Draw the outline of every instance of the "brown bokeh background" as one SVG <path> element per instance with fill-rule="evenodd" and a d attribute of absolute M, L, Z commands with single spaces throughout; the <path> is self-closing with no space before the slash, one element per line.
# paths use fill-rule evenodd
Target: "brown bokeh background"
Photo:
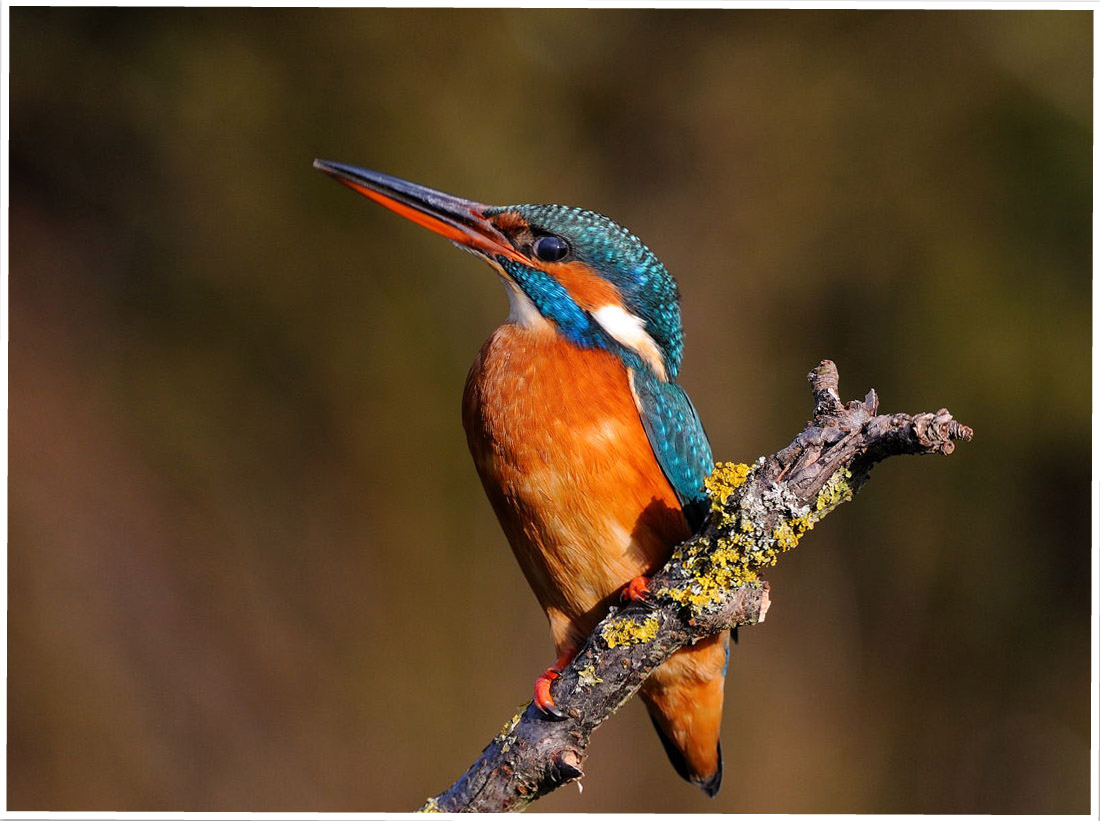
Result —
<path fill-rule="evenodd" d="M 811 410 L 804 375 L 821 357 L 837 360 L 846 399 L 877 387 L 887 411 L 950 408 L 978 434 L 949 459 L 897 459 L 770 574 L 775 602 L 765 625 L 742 631 L 727 687 L 725 788 L 713 802 L 674 776 L 640 706 L 632 703 L 595 735 L 583 795 L 570 786 L 541 801 L 534 810 L 807 812 L 1088 812 L 1092 14 L 1087 12 L 894 12 L 29 9 L 11 9 L 9 809 L 404 811 L 449 785 L 511 714 L 552 656 L 545 624 L 484 499 L 466 450 L 457 408 L 468 362 L 507 308 L 490 270 L 442 241 L 338 187 L 309 166 L 315 156 L 364 165 L 487 202 L 566 202 L 609 213 L 642 235 L 680 280 L 688 339 L 685 378 L 720 458 L 749 461 L 788 442 Z"/>

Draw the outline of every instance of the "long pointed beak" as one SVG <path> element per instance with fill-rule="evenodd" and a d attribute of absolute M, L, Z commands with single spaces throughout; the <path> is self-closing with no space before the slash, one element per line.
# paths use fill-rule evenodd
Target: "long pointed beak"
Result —
<path fill-rule="evenodd" d="M 484 215 L 487 205 L 457 197 L 398 178 L 373 171 L 315 158 L 313 166 L 359 193 L 410 220 L 461 245 L 491 256 L 502 255 L 521 262 L 525 261 L 508 240 Z"/>

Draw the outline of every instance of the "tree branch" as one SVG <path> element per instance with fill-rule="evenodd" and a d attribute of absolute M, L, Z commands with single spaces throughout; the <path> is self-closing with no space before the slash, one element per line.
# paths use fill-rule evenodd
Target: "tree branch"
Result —
<path fill-rule="evenodd" d="M 706 483 L 712 502 L 711 513 L 700 534 L 677 547 L 665 567 L 651 577 L 647 600 L 611 610 L 553 685 L 553 700 L 568 718 L 553 722 L 530 704 L 512 718 L 453 787 L 426 802 L 421 811 L 516 811 L 561 785 L 581 777 L 590 733 L 636 693 L 647 676 L 680 647 L 730 628 L 763 622 L 769 604 L 767 584 L 758 576 L 838 505 L 850 500 L 868 478 L 873 465 L 890 456 L 904 454 L 951 454 L 956 440 L 970 440 L 973 431 L 955 420 L 945 408 L 934 413 L 877 415 L 878 398 L 872 389 L 862 402 L 841 403 L 836 365 L 825 359 L 808 375 L 816 404 L 812 420 L 786 448 L 751 465 L 719 464 Z"/>

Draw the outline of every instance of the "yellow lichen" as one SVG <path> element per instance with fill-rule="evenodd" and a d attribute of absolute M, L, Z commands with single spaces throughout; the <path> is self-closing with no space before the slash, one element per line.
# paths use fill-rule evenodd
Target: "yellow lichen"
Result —
<path fill-rule="evenodd" d="M 683 561 L 683 566 L 692 573 L 691 584 L 685 588 L 661 588 L 656 594 L 691 608 L 694 613 L 699 613 L 708 606 L 722 600 L 726 592 L 734 587 L 757 581 L 758 575 L 750 565 L 756 541 L 745 532 L 739 532 L 736 528 L 730 537 L 720 537 L 711 549 L 706 541 L 697 541 L 684 545 L 689 554 Z M 741 527 L 740 531 L 747 531 L 752 529 Z"/>
<path fill-rule="evenodd" d="M 788 522 L 782 523 L 775 528 L 772 533 L 776 546 L 783 552 L 796 547 L 803 535 L 814 527 L 820 516 L 812 512 L 794 518 Z M 770 551 L 771 555 L 768 564 L 775 564 L 778 558 L 774 551 Z"/>
<path fill-rule="evenodd" d="M 729 509 L 734 491 L 746 482 L 755 466 L 728 462 L 718 464 L 705 482 L 713 514 L 711 525 L 724 535 L 713 537 L 699 537 L 683 544 L 674 551 L 673 556 L 691 576 L 685 587 L 657 589 L 656 597 L 672 600 L 691 609 L 693 615 L 700 615 L 709 607 L 722 601 L 728 591 L 736 587 L 759 582 L 759 570 L 776 564 L 782 553 L 795 547 L 806 532 L 838 505 L 852 498 L 851 472 L 845 469 L 837 472 L 819 492 L 810 507 L 787 509 L 770 532 L 759 530 L 754 522 L 761 500 L 748 498 Z M 770 499 L 765 505 L 765 511 L 773 503 Z"/>
<path fill-rule="evenodd" d="M 785 523 L 778 526 L 773 532 L 776 543 L 783 551 L 794 547 L 798 544 L 799 538 L 790 524 Z"/>
<path fill-rule="evenodd" d="M 593 665 L 589 665 L 578 672 L 579 686 L 593 686 L 603 680 L 598 676 Z"/>
<path fill-rule="evenodd" d="M 815 509 L 822 515 L 817 517 L 819 519 L 843 503 L 851 500 L 853 496 L 853 490 L 848 480 L 852 478 L 851 471 L 846 468 L 835 473 L 820 491 L 815 502 Z"/>
<path fill-rule="evenodd" d="M 784 551 L 794 548 L 805 533 L 813 529 L 816 523 L 842 503 L 851 499 L 853 491 L 848 481 L 851 477 L 850 471 L 843 469 L 832 476 L 816 497 L 813 509 L 805 513 L 777 526 L 771 533 L 777 547 Z M 776 558 L 773 554 L 770 564 L 774 564 Z"/>
<path fill-rule="evenodd" d="M 496 740 L 503 740 L 507 738 L 515 727 L 519 724 L 526 709 L 526 705 L 521 705 L 511 719 L 502 727 L 500 732 L 496 736 Z"/>
<path fill-rule="evenodd" d="M 428 799 L 426 803 L 416 811 L 419 813 L 439 813 L 443 812 L 439 807 L 436 798 L 433 797 Z"/>
<path fill-rule="evenodd" d="M 714 469 L 704 481 L 705 487 L 712 501 L 712 508 L 719 511 L 728 501 L 733 492 L 745 482 L 753 467 L 744 463 L 721 462 L 716 464 Z"/>
<path fill-rule="evenodd" d="M 609 649 L 621 645 L 630 645 L 648 642 L 656 636 L 659 628 L 659 621 L 656 616 L 648 616 L 640 623 L 628 618 L 622 618 L 611 621 L 603 629 L 601 634 Z"/>

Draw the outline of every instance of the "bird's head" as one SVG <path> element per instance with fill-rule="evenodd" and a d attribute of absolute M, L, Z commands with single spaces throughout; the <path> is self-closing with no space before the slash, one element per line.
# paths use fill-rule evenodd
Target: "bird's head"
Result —
<path fill-rule="evenodd" d="M 374 201 L 443 236 L 486 260 L 499 272 L 511 294 L 514 318 L 528 324 L 545 321 L 576 345 L 606 348 L 633 362 L 645 363 L 661 380 L 673 380 L 679 372 L 683 341 L 677 284 L 659 260 L 633 233 L 606 217 L 588 210 L 558 205 L 491 206 L 453 196 L 394 177 L 338 163 L 316 160 L 314 166 Z"/>

